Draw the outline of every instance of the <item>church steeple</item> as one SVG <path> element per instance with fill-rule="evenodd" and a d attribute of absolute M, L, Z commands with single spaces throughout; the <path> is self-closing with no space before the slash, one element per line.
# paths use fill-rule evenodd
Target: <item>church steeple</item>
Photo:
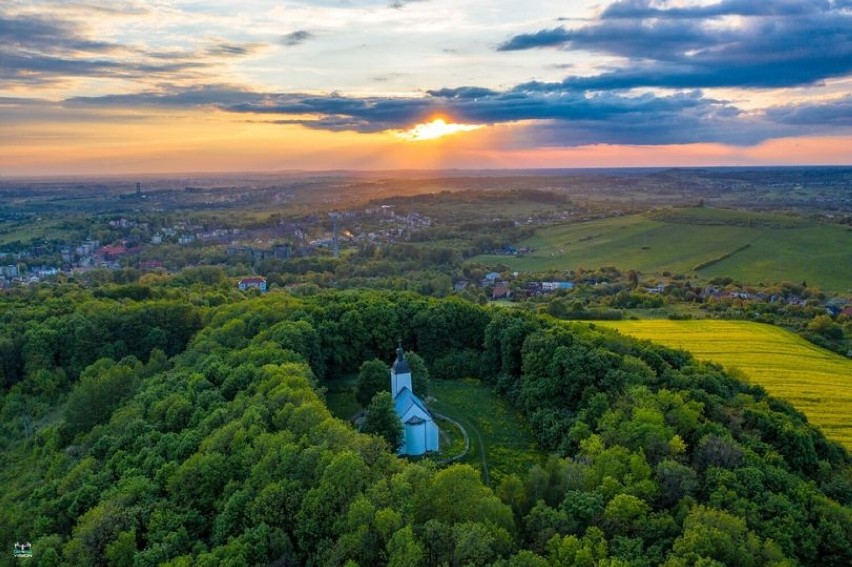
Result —
<path fill-rule="evenodd" d="M 399 374 L 406 373 L 410 373 L 411 371 L 410 367 L 404 355 L 404 351 L 400 340 L 396 353 L 397 357 L 393 364 L 392 369 L 395 373 Z"/>
<path fill-rule="evenodd" d="M 397 357 L 391 368 L 391 391 L 394 398 L 398 395 L 400 391 L 406 388 L 413 393 L 412 380 L 412 372 L 410 367 L 405 358 L 403 349 L 400 341 L 396 352 Z"/>

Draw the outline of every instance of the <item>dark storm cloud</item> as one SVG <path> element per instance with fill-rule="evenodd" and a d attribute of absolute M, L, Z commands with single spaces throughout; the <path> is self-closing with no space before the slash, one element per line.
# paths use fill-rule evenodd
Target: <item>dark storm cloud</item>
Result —
<path fill-rule="evenodd" d="M 706 6 L 683 8 L 654 8 L 648 0 L 630 0 L 610 5 L 595 23 L 574 29 L 559 27 L 515 36 L 497 48 L 502 51 L 549 47 L 567 50 L 583 50 L 623 57 L 631 61 L 623 69 L 589 77 L 568 78 L 558 88 L 596 89 L 626 89 L 651 86 L 678 88 L 732 87 L 784 87 L 817 83 L 828 78 L 844 76 L 852 72 L 852 14 L 836 2 L 789 0 L 770 2 L 729 0 Z M 718 25 L 720 16 L 740 16 L 741 25 Z"/>
<path fill-rule="evenodd" d="M 305 30 L 297 30 L 281 37 L 279 42 L 283 45 L 288 46 L 295 46 L 303 43 L 308 40 L 313 38 L 315 35 Z"/>

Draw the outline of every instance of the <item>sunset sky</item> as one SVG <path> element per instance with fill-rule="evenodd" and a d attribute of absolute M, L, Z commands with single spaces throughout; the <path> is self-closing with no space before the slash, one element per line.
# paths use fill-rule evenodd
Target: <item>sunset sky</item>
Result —
<path fill-rule="evenodd" d="M 852 0 L 624 0 L 620 1 L 398 0 L 2 0 L 0 7 L 0 176 L 26 175 L 354 169 L 499 168 L 632 166 L 852 164 Z"/>

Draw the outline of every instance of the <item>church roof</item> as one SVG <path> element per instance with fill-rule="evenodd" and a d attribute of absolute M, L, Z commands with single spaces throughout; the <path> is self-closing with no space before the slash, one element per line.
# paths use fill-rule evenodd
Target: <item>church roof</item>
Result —
<path fill-rule="evenodd" d="M 430 415 L 428 410 L 420 399 L 409 389 L 405 386 L 397 395 L 394 401 L 396 413 L 400 416 L 404 416 L 411 408 L 414 405 L 427 415 Z"/>
<path fill-rule="evenodd" d="M 404 352 L 401 345 L 397 348 L 397 357 L 392 366 L 392 371 L 397 374 L 411 373 L 411 369 L 406 359 L 405 360 Z"/>

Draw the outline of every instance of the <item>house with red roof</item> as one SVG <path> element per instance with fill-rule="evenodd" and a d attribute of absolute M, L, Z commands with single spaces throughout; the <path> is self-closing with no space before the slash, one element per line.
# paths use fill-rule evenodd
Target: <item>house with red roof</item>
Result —
<path fill-rule="evenodd" d="M 267 290 L 267 282 L 265 278 L 261 277 L 247 277 L 241 279 L 238 283 L 238 287 L 241 291 L 245 291 L 251 289 L 259 289 L 261 293 L 265 293 Z"/>

